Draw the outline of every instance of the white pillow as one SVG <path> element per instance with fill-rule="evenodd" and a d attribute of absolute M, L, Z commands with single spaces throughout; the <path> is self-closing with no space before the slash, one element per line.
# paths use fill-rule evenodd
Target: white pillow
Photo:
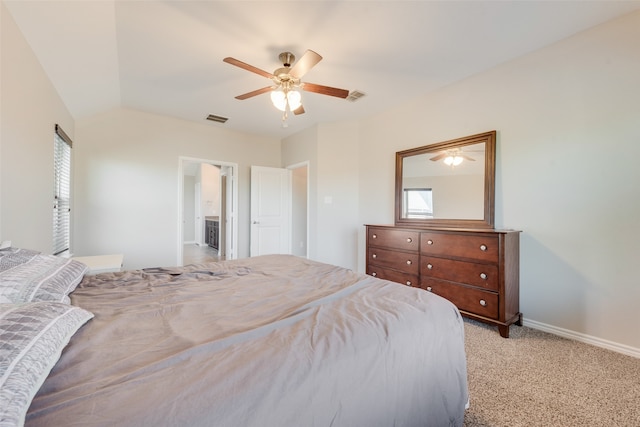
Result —
<path fill-rule="evenodd" d="M 0 304 L 0 426 L 22 426 L 25 421 L 25 416 L 33 398 L 60 357 L 63 349 L 79 328 L 91 318 L 93 314 L 78 307 L 56 302 L 36 302 L 17 304 Z"/>
<path fill-rule="evenodd" d="M 22 250 L 23 251 L 7 254 L 0 258 L 0 302 L 18 303 L 36 301 L 52 301 L 70 303 L 68 295 L 76 288 L 88 270 L 86 265 L 76 260 Z"/>
<path fill-rule="evenodd" d="M 18 265 L 24 264 L 40 253 L 40 252 L 31 250 L 11 247 L 7 247 L 9 248 L 0 249 L 0 272 L 10 269 Z"/>

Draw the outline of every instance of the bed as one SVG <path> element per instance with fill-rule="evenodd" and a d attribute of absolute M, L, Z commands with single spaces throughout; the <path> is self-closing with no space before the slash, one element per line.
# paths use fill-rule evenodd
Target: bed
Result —
<path fill-rule="evenodd" d="M 458 310 L 448 301 L 430 293 L 361 274 L 342 268 L 289 255 L 271 255 L 175 268 L 160 268 L 88 275 L 65 291 L 71 301 L 43 301 L 18 306 L 44 305 L 43 311 L 66 310 L 77 312 L 78 319 L 64 333 L 61 353 L 54 354 L 54 366 L 46 371 L 24 415 L 26 426 L 363 426 L 461 426 L 468 401 L 463 323 Z"/>

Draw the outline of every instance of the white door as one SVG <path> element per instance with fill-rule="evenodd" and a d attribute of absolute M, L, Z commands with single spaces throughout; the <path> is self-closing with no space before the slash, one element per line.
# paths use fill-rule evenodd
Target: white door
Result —
<path fill-rule="evenodd" d="M 251 166 L 251 215 L 250 256 L 254 256 L 279 253 L 280 254 L 291 254 L 291 223 L 290 219 L 291 209 L 291 171 L 287 169 L 274 168 L 257 166 Z"/>

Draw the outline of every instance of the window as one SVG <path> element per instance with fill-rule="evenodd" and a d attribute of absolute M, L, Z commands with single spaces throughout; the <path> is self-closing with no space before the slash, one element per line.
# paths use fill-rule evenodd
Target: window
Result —
<path fill-rule="evenodd" d="M 403 207 L 405 211 L 403 213 L 403 218 L 433 218 L 432 188 L 406 188 L 404 191 L 404 200 Z"/>
<path fill-rule="evenodd" d="M 53 254 L 57 255 L 68 250 L 70 246 L 70 226 L 71 204 L 71 153 L 72 141 L 60 127 L 56 123 L 54 138 L 54 189 L 53 212 Z"/>

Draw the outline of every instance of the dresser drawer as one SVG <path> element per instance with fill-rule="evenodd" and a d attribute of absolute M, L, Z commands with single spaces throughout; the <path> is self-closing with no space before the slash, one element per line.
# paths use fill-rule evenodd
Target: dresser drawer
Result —
<path fill-rule="evenodd" d="M 434 279 L 421 277 L 420 287 L 443 297 L 451 301 L 460 310 L 465 311 L 493 319 L 498 319 L 499 315 L 499 298 L 497 293 L 455 284 Z"/>
<path fill-rule="evenodd" d="M 491 290 L 498 291 L 499 287 L 499 272 L 498 265 L 494 264 L 468 262 L 435 257 L 429 257 L 422 255 L 420 259 L 420 271 L 421 277 L 441 279 L 480 287 Z"/>
<path fill-rule="evenodd" d="M 417 252 L 419 248 L 420 237 L 420 233 L 417 231 L 398 229 L 391 229 L 372 227 L 368 227 L 367 242 L 368 245 L 379 246 L 390 248 Z"/>
<path fill-rule="evenodd" d="M 369 275 L 382 279 L 387 280 L 406 285 L 411 286 L 417 286 L 419 282 L 418 275 L 414 275 L 399 271 L 378 266 L 374 265 L 368 265 L 366 273 Z"/>
<path fill-rule="evenodd" d="M 422 254 L 459 258 L 463 258 L 498 263 L 499 245 L 499 240 L 497 235 L 474 235 L 430 231 L 421 233 L 420 250 Z"/>
<path fill-rule="evenodd" d="M 388 267 L 417 275 L 419 272 L 419 253 L 402 252 L 373 247 L 368 247 L 368 264 L 374 264 L 384 267 Z"/>

